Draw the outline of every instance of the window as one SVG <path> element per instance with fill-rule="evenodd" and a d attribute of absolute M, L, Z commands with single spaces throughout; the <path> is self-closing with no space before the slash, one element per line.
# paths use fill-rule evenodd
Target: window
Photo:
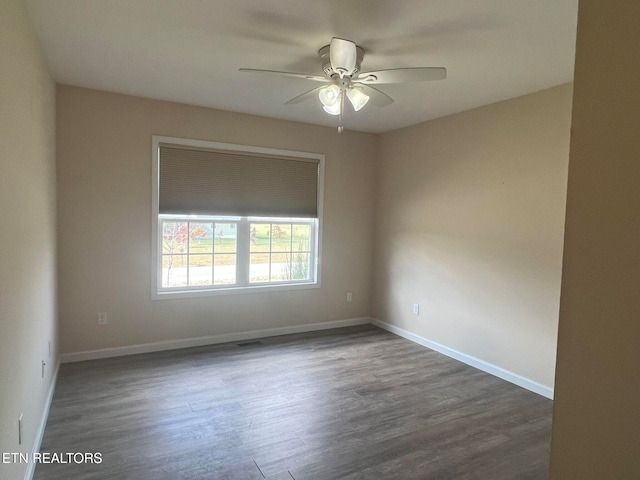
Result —
<path fill-rule="evenodd" d="M 180 287 L 196 287 L 219 285 L 235 285 L 237 281 L 237 224 L 233 222 L 225 223 L 191 219 L 186 221 L 180 218 L 168 219 L 161 218 L 162 244 L 162 278 L 161 285 L 163 289 L 168 289 Z"/>
<path fill-rule="evenodd" d="M 153 298 L 159 298 L 245 292 L 267 289 L 311 288 L 319 285 L 320 229 L 323 155 L 153 136 Z"/>
<path fill-rule="evenodd" d="M 312 269 L 310 263 L 312 248 L 312 240 L 313 222 L 307 222 L 289 223 L 256 221 L 250 223 L 249 282 L 254 284 L 270 282 L 286 282 L 307 281 L 311 279 Z"/>
<path fill-rule="evenodd" d="M 191 216 L 187 217 L 159 215 L 161 238 L 161 272 L 160 291 L 194 291 L 213 288 L 258 286 L 282 284 L 307 284 L 314 281 L 314 267 L 315 219 L 277 219 Z M 243 255 L 239 255 L 239 245 L 248 246 Z"/>

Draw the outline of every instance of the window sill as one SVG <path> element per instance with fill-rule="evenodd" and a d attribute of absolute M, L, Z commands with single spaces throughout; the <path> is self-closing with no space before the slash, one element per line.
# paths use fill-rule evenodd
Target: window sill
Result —
<path fill-rule="evenodd" d="M 244 286 L 215 289 L 191 290 L 161 291 L 152 293 L 152 300 L 165 300 L 191 298 L 205 297 L 225 295 L 251 294 L 254 293 L 266 293 L 287 291 L 313 289 L 320 288 L 320 282 L 304 282 L 304 283 L 277 285 L 266 285 Z"/>

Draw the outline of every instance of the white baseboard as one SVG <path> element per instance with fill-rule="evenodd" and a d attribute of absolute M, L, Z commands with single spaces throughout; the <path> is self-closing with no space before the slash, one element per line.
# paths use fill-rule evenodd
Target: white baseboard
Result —
<path fill-rule="evenodd" d="M 52 377 L 51 383 L 40 420 L 36 433 L 29 458 L 33 460 L 33 454 L 39 452 L 41 445 L 53 398 L 57 381 L 60 365 L 60 361 L 58 361 Z M 28 464 L 27 469 L 24 476 L 24 480 L 32 480 L 36 466 L 36 462 L 30 461 Z"/>
<path fill-rule="evenodd" d="M 452 358 L 478 369 L 550 399 L 553 399 L 554 393 L 553 388 L 544 385 L 477 358 L 463 353 L 424 338 L 396 326 L 381 321 L 376 319 L 372 319 L 371 323 L 381 328 Z"/>
<path fill-rule="evenodd" d="M 235 342 L 275 336 L 316 331 L 371 323 L 371 318 L 367 317 L 351 319 L 273 328 L 243 332 L 164 341 L 126 346 L 62 354 L 60 363 L 67 363 L 144 353 L 208 345 L 231 342 Z"/>

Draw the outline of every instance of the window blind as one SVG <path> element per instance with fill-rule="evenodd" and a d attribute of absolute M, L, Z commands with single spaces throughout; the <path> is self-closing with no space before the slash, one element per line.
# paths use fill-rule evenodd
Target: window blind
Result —
<path fill-rule="evenodd" d="M 208 149 L 161 143 L 159 166 L 159 214 L 187 214 L 318 218 L 318 180 L 319 160 Z"/>

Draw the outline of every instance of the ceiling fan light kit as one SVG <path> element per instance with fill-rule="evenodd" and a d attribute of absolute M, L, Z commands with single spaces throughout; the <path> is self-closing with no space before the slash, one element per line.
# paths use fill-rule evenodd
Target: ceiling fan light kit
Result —
<path fill-rule="evenodd" d="M 353 107 L 356 112 L 363 108 L 367 104 L 370 99 L 370 97 L 362 92 L 358 87 L 353 87 L 347 91 L 347 95 Z"/>
<path fill-rule="evenodd" d="M 341 102 L 341 92 L 340 88 L 336 85 L 327 85 L 329 86 L 322 87 L 318 90 L 318 94 L 320 101 L 323 105 L 328 113 L 335 114 L 326 109 L 333 107 L 336 103 Z"/>
<path fill-rule="evenodd" d="M 333 104 L 329 105 L 324 105 L 323 107 L 324 111 L 332 115 L 340 115 L 342 107 L 342 102 L 340 96 Z"/>
<path fill-rule="evenodd" d="M 393 99 L 379 90 L 370 85 L 375 84 L 387 84 L 446 79 L 446 69 L 442 67 L 421 67 L 392 69 L 360 73 L 361 63 L 364 58 L 364 49 L 358 46 L 352 41 L 336 37 L 332 37 L 330 44 L 321 48 L 318 52 L 322 65 L 324 76 L 287 72 L 241 68 L 240 71 L 247 72 L 272 74 L 304 79 L 328 84 L 308 91 L 290 100 L 285 104 L 297 104 L 317 96 L 327 113 L 339 116 L 338 132 L 343 132 L 342 120 L 344 109 L 344 97 L 348 98 L 355 112 L 361 110 L 370 100 L 372 104 L 383 107 L 393 103 Z"/>
<path fill-rule="evenodd" d="M 334 84 L 319 88 L 318 93 L 319 98 L 324 110 L 331 115 L 339 115 L 343 101 L 344 93 L 345 92 L 348 99 L 356 112 L 358 111 L 366 105 L 370 98 L 370 97 L 363 93 L 356 87 L 351 86 L 347 89 Z"/>

